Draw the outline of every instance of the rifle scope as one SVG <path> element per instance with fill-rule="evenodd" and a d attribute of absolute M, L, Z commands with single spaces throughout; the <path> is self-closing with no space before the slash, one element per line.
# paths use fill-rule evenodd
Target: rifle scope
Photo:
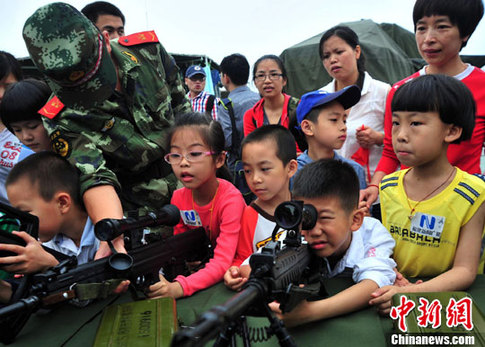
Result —
<path fill-rule="evenodd" d="M 317 212 L 314 206 L 310 204 L 305 204 L 301 201 L 295 200 L 284 202 L 277 206 L 274 214 L 275 220 L 277 225 L 286 230 L 298 230 L 301 222 L 301 230 L 308 230 L 312 229 L 315 225 L 317 220 Z"/>
<path fill-rule="evenodd" d="M 116 238 L 125 232 L 148 227 L 161 225 L 172 226 L 176 225 L 180 220 L 180 213 L 178 208 L 174 205 L 165 205 L 160 211 L 150 212 L 145 216 L 138 219 L 131 218 L 121 219 L 104 219 L 95 224 L 95 234 L 98 239 L 102 241 L 109 241 Z"/>

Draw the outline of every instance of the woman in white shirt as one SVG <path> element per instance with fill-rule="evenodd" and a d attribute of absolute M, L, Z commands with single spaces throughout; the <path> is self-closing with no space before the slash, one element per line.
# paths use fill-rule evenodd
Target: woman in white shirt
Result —
<path fill-rule="evenodd" d="M 391 87 L 387 84 L 373 79 L 364 69 L 364 57 L 362 53 L 357 34 L 347 26 L 335 26 L 324 33 L 321 38 L 319 48 L 320 57 L 325 68 L 334 81 L 320 89 L 330 92 L 335 92 L 347 86 L 355 84 L 361 88 L 361 100 L 348 111 L 347 126 L 347 138 L 343 146 L 338 153 L 346 158 L 355 160 L 365 167 L 367 181 L 369 182 L 379 161 L 382 154 L 382 147 L 384 135 L 384 117 L 386 97 Z"/>

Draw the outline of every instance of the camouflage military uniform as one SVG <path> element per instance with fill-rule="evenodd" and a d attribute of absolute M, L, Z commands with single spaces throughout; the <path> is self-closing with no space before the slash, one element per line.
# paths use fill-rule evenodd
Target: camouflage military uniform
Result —
<path fill-rule="evenodd" d="M 50 100 L 40 113 L 45 115 L 44 124 L 58 153 L 66 158 L 81 171 L 81 194 L 92 187 L 100 185 L 111 185 L 116 188 L 125 211 L 134 209 L 149 210 L 157 209 L 170 202 L 171 195 L 178 185 L 169 165 L 162 159 L 166 152 L 166 141 L 167 129 L 172 125 L 175 114 L 191 111 L 191 107 L 182 85 L 178 69 L 173 59 L 158 42 L 153 32 L 135 34 L 110 42 L 112 59 L 116 61 L 123 93 L 113 92 L 113 83 L 109 57 L 98 32 L 92 32 L 92 25 L 84 22 L 84 16 L 77 18 L 78 12 L 69 5 L 56 3 L 40 8 L 27 22 L 24 28 L 24 37 L 34 63 L 49 77 L 48 82 L 60 100 L 56 98 Z M 62 43 L 52 48 L 49 22 L 74 21 L 75 26 L 56 32 L 56 38 L 68 45 L 76 38 L 75 49 L 67 50 Z M 67 57 L 76 55 L 81 50 L 81 63 Z M 68 71 L 59 71 L 59 65 L 66 70 L 66 64 L 70 64 Z M 50 59 L 58 59 L 61 63 L 53 63 Z M 85 26 L 81 31 L 78 21 Z M 93 49 L 95 53 L 84 54 Z M 50 54 L 45 54 L 46 46 Z M 74 80 L 73 86 L 67 85 Z"/>
<path fill-rule="evenodd" d="M 59 153 L 65 155 L 70 162 L 78 167 L 81 172 L 81 193 L 96 185 L 109 184 L 115 186 L 120 194 L 124 210 L 129 210 L 145 206 L 158 208 L 170 202 L 170 197 L 177 184 L 177 180 L 171 172 L 171 167 L 162 159 L 166 152 L 166 139 L 167 129 L 173 122 L 174 113 L 191 111 L 178 75 L 178 68 L 160 44 L 151 43 L 128 47 L 111 42 L 112 54 L 119 64 L 119 71 L 124 95 L 115 94 L 108 100 L 98 106 L 87 109 L 64 108 L 61 113 L 51 120 L 44 118 L 44 124 L 50 135 L 53 143 Z"/>

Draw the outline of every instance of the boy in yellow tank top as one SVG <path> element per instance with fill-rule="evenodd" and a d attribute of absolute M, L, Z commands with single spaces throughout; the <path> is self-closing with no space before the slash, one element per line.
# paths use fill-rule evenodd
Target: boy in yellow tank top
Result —
<path fill-rule="evenodd" d="M 394 150 L 400 162 L 410 168 L 396 172 L 385 177 L 380 183 L 380 194 L 383 223 L 396 241 L 394 256 L 398 270 L 406 277 L 431 277 L 431 279 L 400 287 L 395 285 L 378 288 L 372 295 L 371 304 L 376 305 L 381 313 L 388 313 L 391 305 L 390 298 L 396 293 L 450 291 L 467 289 L 473 282 L 478 271 L 483 273 L 483 263 L 479 268 L 481 245 L 485 216 L 485 183 L 482 177 L 471 175 L 451 165 L 446 155 L 449 144 L 470 139 L 475 121 L 475 104 L 472 94 L 466 86 L 455 78 L 443 75 L 425 75 L 412 80 L 399 88 L 392 101 L 392 139 Z"/>

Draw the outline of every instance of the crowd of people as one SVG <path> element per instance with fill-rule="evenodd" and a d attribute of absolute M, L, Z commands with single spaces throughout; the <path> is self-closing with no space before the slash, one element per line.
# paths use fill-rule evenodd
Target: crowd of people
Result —
<path fill-rule="evenodd" d="M 373 304 L 381 314 L 389 314 L 394 293 L 466 290 L 484 269 L 482 244 L 485 222 L 485 179 L 480 172 L 480 159 L 485 139 L 485 72 L 462 61 L 459 54 L 483 16 L 483 0 L 416 0 L 413 17 L 417 47 L 427 64 L 421 70 L 391 86 L 373 78 L 365 69 L 364 55 L 355 32 L 347 26 L 332 27 L 322 35 L 317 53 L 332 80 L 328 85 L 297 98 L 284 92 L 288 79 L 283 61 L 277 55 L 263 55 L 253 66 L 252 77 L 259 94 L 248 89 L 249 65 L 243 54 L 230 54 L 220 63 L 222 83 L 229 95 L 220 99 L 205 91 L 207 70 L 195 64 L 182 73 L 153 32 L 125 35 L 125 17 L 113 4 L 94 2 L 80 11 L 65 3 L 53 3 L 39 8 L 26 22 L 22 32 L 30 57 L 46 80 L 24 79 L 14 56 L 0 52 L 0 101 L 1 133 L 0 198 L 6 203 L 39 217 L 39 240 L 22 231 L 13 231 L 27 243 L 25 247 L 0 243 L 0 249 L 17 255 L 0 258 L 5 279 L 0 282 L 0 301 L 7 304 L 17 287 L 13 274 L 41 272 L 60 262 L 53 251 L 76 256 L 80 264 L 112 253 L 107 244 L 94 238 L 94 224 L 105 218 L 121 219 L 128 214 L 142 216 L 171 202 L 181 210 L 180 222 L 173 228 L 161 227 L 150 230 L 168 236 L 203 227 L 213 248 L 213 257 L 205 264 L 169 280 L 163 276 L 147 289 L 147 297 L 187 297 L 222 280 L 232 290 L 241 290 L 251 274 L 249 257 L 267 244 L 276 226 L 275 207 L 288 200 L 300 200 L 315 207 L 318 217 L 314 228 L 301 232 L 313 254 L 323 259 L 322 277 L 350 276 L 356 284 L 339 293 L 321 300 L 301 302 L 294 310 L 283 314 L 276 301 L 270 307 L 289 326 L 342 315 Z M 112 242 L 119 252 L 125 251 L 121 236 Z M 280 241 L 287 236 L 282 228 L 275 233 Z M 130 283 L 125 280 L 116 290 L 123 291 Z"/>

